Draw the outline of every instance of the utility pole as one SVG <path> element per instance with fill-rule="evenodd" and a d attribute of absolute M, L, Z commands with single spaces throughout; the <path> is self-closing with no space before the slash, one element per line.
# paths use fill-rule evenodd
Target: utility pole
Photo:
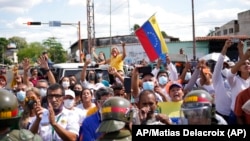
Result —
<path fill-rule="evenodd" d="M 82 63 L 82 49 L 81 36 L 81 28 L 80 24 L 81 26 L 80 21 L 78 21 L 78 42 L 79 56 L 80 58 L 79 62 Z"/>
<path fill-rule="evenodd" d="M 195 32 L 195 27 L 194 14 L 194 4 L 193 0 L 192 1 L 192 26 L 193 32 L 192 30 L 193 34 L 193 59 L 195 62 L 196 58 L 196 45 Z"/>
<path fill-rule="evenodd" d="M 95 40 L 95 30 L 94 15 L 94 2 L 91 0 L 87 0 L 87 31 L 88 35 L 87 33 L 88 39 L 88 52 L 90 55 L 91 49 L 94 45 L 95 46 L 96 41 Z"/>
<path fill-rule="evenodd" d="M 111 25 L 111 0 L 110 1 L 110 57 L 111 55 L 112 40 L 111 29 L 112 26 Z"/>

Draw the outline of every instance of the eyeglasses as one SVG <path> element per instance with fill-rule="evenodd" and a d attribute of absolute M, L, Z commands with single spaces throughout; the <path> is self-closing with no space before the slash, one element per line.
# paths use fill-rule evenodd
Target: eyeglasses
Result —
<path fill-rule="evenodd" d="M 47 97 L 49 99 L 53 99 L 54 96 L 57 100 L 58 99 L 62 97 L 64 96 L 60 94 L 48 94 Z"/>

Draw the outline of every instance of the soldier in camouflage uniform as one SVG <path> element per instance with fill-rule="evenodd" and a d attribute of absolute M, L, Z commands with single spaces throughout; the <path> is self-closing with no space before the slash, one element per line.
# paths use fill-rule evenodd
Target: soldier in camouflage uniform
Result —
<path fill-rule="evenodd" d="M 35 135 L 31 132 L 28 130 L 23 129 L 19 129 L 18 125 L 19 123 L 20 118 L 18 108 L 18 103 L 17 99 L 15 95 L 9 91 L 5 89 L 1 88 L 0 91 L 0 141 L 42 141 L 41 137 L 37 135 Z"/>

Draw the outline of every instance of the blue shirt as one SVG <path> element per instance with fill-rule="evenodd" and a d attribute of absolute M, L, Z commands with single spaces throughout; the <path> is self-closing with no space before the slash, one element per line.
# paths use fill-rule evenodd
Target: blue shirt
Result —
<path fill-rule="evenodd" d="M 97 133 L 96 131 L 99 126 L 101 122 L 101 117 L 99 111 L 97 111 L 97 112 L 85 118 L 80 128 L 78 141 L 95 141 L 101 134 L 102 133 Z"/>

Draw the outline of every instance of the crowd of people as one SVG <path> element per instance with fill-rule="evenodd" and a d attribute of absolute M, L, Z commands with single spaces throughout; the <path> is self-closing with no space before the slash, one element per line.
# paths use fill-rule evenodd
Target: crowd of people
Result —
<path fill-rule="evenodd" d="M 0 138 L 17 138 L 16 134 L 28 133 L 29 137 L 38 140 L 50 141 L 54 140 L 75 141 L 110 140 L 120 139 L 121 140 L 131 140 L 131 135 L 132 125 L 181 125 L 185 124 L 194 125 L 225 125 L 250 124 L 250 112 L 249 108 L 244 108 L 250 99 L 250 93 L 249 89 L 250 83 L 250 49 L 243 53 L 243 41 L 238 43 L 239 60 L 235 63 L 223 61 L 228 48 L 232 46 L 233 42 L 229 38 L 225 43 L 220 56 L 213 70 L 207 64 L 206 60 L 199 60 L 195 69 L 191 69 L 192 65 L 188 62 L 184 63 L 181 73 L 176 69 L 181 65 L 176 65 L 166 53 L 166 60 L 157 59 L 157 65 L 149 70 L 147 64 L 139 65 L 135 66 L 130 75 L 126 76 L 123 69 L 123 61 L 126 56 L 125 43 L 122 43 L 122 51 L 120 52 L 117 47 L 112 47 L 111 52 L 111 57 L 107 59 L 102 51 L 97 55 L 94 49 L 92 50 L 93 58 L 99 65 L 106 64 L 110 64 L 109 71 L 109 75 L 115 78 L 115 82 L 107 84 L 102 78 L 102 74 L 91 70 L 87 71 L 87 67 L 93 60 L 90 58 L 85 61 L 81 74 L 81 78 L 77 78 L 73 75 L 69 76 L 63 76 L 58 83 L 50 69 L 50 63 L 46 57 L 42 55 L 38 60 L 39 67 L 43 71 L 43 75 L 39 75 L 38 68 L 33 68 L 28 58 L 22 60 L 23 70 L 23 74 L 19 74 L 18 69 L 13 69 L 13 78 L 12 82 L 8 82 L 5 76 L 0 76 L 0 113 L 1 125 L 0 130 Z M 131 81 L 129 91 L 125 91 L 125 80 L 128 76 Z M 7 83 L 11 83 L 11 88 L 6 88 Z M 2 112 L 11 112 L 12 114 L 5 114 Z M 163 60 L 167 65 L 162 64 Z M 10 100 L 5 100 L 7 96 Z M 12 124 L 2 124 L 3 122 Z M 15 128 L 20 130 L 10 130 Z M 10 131 L 19 131 L 14 133 Z"/>

